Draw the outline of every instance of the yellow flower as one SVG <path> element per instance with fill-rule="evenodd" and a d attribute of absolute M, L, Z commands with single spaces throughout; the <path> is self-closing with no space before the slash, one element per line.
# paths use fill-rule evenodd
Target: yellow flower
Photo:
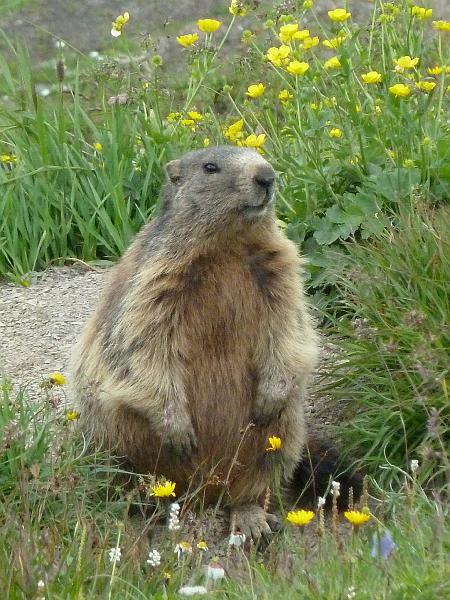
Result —
<path fill-rule="evenodd" d="M 280 91 L 278 95 L 278 98 L 283 104 L 288 102 L 293 98 L 293 94 L 286 89 L 284 89 Z"/>
<path fill-rule="evenodd" d="M 436 86 L 436 82 L 432 81 L 420 81 L 416 83 L 416 87 L 422 91 L 429 93 L 433 91 Z"/>
<path fill-rule="evenodd" d="M 128 12 L 124 12 L 124 14 L 123 15 L 119 15 L 116 19 L 112 24 L 111 35 L 115 37 L 117 37 L 121 35 L 124 25 L 128 22 L 130 17 Z"/>
<path fill-rule="evenodd" d="M 231 3 L 228 10 L 233 16 L 243 16 L 247 13 L 247 9 L 244 5 L 243 3 L 238 0 L 231 0 Z"/>
<path fill-rule="evenodd" d="M 427 70 L 428 74 L 433 75 L 438 75 L 442 73 L 443 69 L 441 66 L 436 65 L 436 66 L 428 68 Z"/>
<path fill-rule="evenodd" d="M 150 496 L 154 496 L 160 498 L 168 498 L 171 496 L 176 496 L 174 490 L 176 485 L 175 482 L 167 481 L 163 483 L 155 483 L 151 489 Z"/>
<path fill-rule="evenodd" d="M 208 549 L 208 547 L 206 541 L 202 540 L 197 543 L 197 548 L 203 551 L 207 551 Z"/>
<path fill-rule="evenodd" d="M 66 419 L 69 421 L 77 420 L 80 416 L 80 414 L 78 411 L 72 410 L 74 411 L 68 411 L 66 415 Z"/>
<path fill-rule="evenodd" d="M 324 63 L 324 68 L 327 69 L 337 69 L 341 67 L 341 63 L 336 55 L 328 60 Z"/>
<path fill-rule="evenodd" d="M 341 129 L 339 128 L 334 128 L 329 131 L 329 137 L 334 138 L 341 138 L 343 135 L 343 133 Z"/>
<path fill-rule="evenodd" d="M 337 100 L 335 96 L 330 97 L 332 98 L 325 98 L 324 103 L 325 101 L 325 104 L 328 108 L 333 107 L 335 107 L 337 104 Z"/>
<path fill-rule="evenodd" d="M 290 53 L 290 49 L 289 46 L 283 45 L 278 48 L 274 47 L 269 48 L 266 54 L 267 59 L 275 66 L 279 67 L 287 61 L 287 58 Z"/>
<path fill-rule="evenodd" d="M 314 110 L 315 111 L 319 109 L 319 107 L 317 103 L 313 102 L 309 104 L 309 108 L 310 106 L 311 110 Z"/>
<path fill-rule="evenodd" d="M 404 56 L 394 60 L 395 65 L 395 70 L 398 71 L 402 71 L 405 69 L 414 69 L 417 65 L 419 61 L 419 57 L 413 58 L 412 59 L 409 55 L 405 55 L 407 56 Z"/>
<path fill-rule="evenodd" d="M 303 4 L 303 8 L 307 10 L 307 9 L 311 9 L 313 6 L 313 0 L 304 0 Z"/>
<path fill-rule="evenodd" d="M 356 511 L 347 511 L 343 513 L 345 517 L 353 526 L 360 526 L 366 523 L 370 519 L 370 515 L 364 512 Z"/>
<path fill-rule="evenodd" d="M 351 13 L 346 11 L 346 9 L 342 8 L 338 8 L 333 10 L 328 11 L 328 15 L 330 19 L 334 22 L 342 22 L 347 20 L 351 17 Z"/>
<path fill-rule="evenodd" d="M 393 95 L 398 98 L 406 98 L 410 95 L 411 91 L 411 89 L 407 85 L 399 83 L 389 87 L 389 92 Z"/>
<path fill-rule="evenodd" d="M 432 140 L 431 139 L 429 136 L 425 136 L 423 139 L 423 145 L 427 146 L 430 145 Z"/>
<path fill-rule="evenodd" d="M 284 43 L 289 41 L 292 40 L 295 34 L 298 30 L 298 24 L 290 23 L 292 24 L 287 24 L 280 27 L 279 33 L 279 37 L 280 41 Z"/>
<path fill-rule="evenodd" d="M 257 135 L 255 134 L 251 134 L 243 141 L 243 145 L 247 147 L 252 147 L 258 149 L 262 147 L 265 142 L 266 138 L 266 134 L 261 134 Z"/>
<path fill-rule="evenodd" d="M 364 83 L 369 84 L 373 84 L 380 83 L 382 80 L 382 75 L 376 71 L 371 71 L 361 75 L 361 77 Z"/>
<path fill-rule="evenodd" d="M 0 157 L 0 159 L 2 163 L 7 165 L 11 165 L 16 162 L 17 162 L 17 156 L 14 154 L 2 154 Z"/>
<path fill-rule="evenodd" d="M 210 144 L 210 139 L 208 138 L 204 138 L 203 142 L 203 146 L 206 147 L 208 147 Z"/>
<path fill-rule="evenodd" d="M 402 166 L 405 168 L 414 168 L 415 165 L 413 160 L 411 159 L 405 159 L 403 162 Z"/>
<path fill-rule="evenodd" d="M 181 122 L 182 125 L 186 126 L 191 127 L 195 125 L 195 121 L 192 119 L 182 119 Z"/>
<path fill-rule="evenodd" d="M 275 451 L 275 452 L 280 450 L 282 446 L 282 441 L 280 437 L 276 436 L 271 436 L 268 438 L 269 446 L 266 450 L 267 451 Z"/>
<path fill-rule="evenodd" d="M 225 129 L 224 134 L 225 138 L 230 141 L 234 142 L 243 137 L 244 120 L 242 118 L 236 122 L 230 125 L 229 127 Z"/>
<path fill-rule="evenodd" d="M 306 510 L 298 510 L 296 511 L 290 511 L 286 518 L 289 522 L 299 526 L 304 526 L 308 524 L 312 520 L 314 516 L 314 512 Z"/>
<path fill-rule="evenodd" d="M 339 34 L 338 36 L 329 40 L 325 40 L 321 43 L 328 48 L 333 49 L 337 48 L 340 45 L 348 38 L 345 34 Z"/>
<path fill-rule="evenodd" d="M 296 60 L 290 62 L 286 69 L 289 73 L 296 75 L 303 75 L 307 72 L 309 68 L 309 64 L 305 62 L 300 62 Z"/>
<path fill-rule="evenodd" d="M 214 32 L 221 27 L 222 23 L 223 22 L 213 19 L 201 19 L 197 21 L 197 25 L 200 31 L 207 33 L 211 33 Z"/>
<path fill-rule="evenodd" d="M 440 21 L 433 21 L 433 28 L 440 31 L 450 31 L 450 21 L 438 20 Z"/>
<path fill-rule="evenodd" d="M 172 112 L 167 115 L 166 120 L 171 123 L 171 122 L 175 122 L 177 120 L 181 118 L 182 114 L 179 112 Z"/>
<path fill-rule="evenodd" d="M 187 113 L 189 118 L 195 121 L 199 121 L 203 119 L 203 116 L 199 113 L 195 111 L 191 111 Z"/>
<path fill-rule="evenodd" d="M 49 381 L 51 385 L 63 386 L 63 385 L 67 384 L 67 379 L 62 373 L 56 372 L 49 375 Z"/>
<path fill-rule="evenodd" d="M 431 18 L 433 11 L 431 8 L 429 9 L 420 6 L 414 5 L 416 6 L 411 7 L 411 15 L 421 20 L 428 19 L 426 18 Z"/>
<path fill-rule="evenodd" d="M 259 97 L 264 93 L 265 89 L 265 87 L 263 83 L 257 83 L 259 84 L 254 84 L 249 86 L 247 90 L 246 95 L 250 97 L 251 98 L 255 99 Z"/>
<path fill-rule="evenodd" d="M 310 36 L 310 31 L 307 29 L 303 29 L 305 30 L 296 31 L 296 33 L 294 34 L 292 39 L 297 41 L 301 41 L 304 40 Z"/>
<path fill-rule="evenodd" d="M 102 144 L 99 142 L 95 142 L 93 145 L 94 150 L 97 152 L 102 152 Z"/>
<path fill-rule="evenodd" d="M 193 33 L 191 34 L 187 34 L 179 36 L 176 38 L 179 44 L 183 46 L 184 47 L 192 46 L 196 41 L 198 41 L 199 37 L 197 33 Z"/>
<path fill-rule="evenodd" d="M 318 36 L 313 36 L 315 37 L 309 37 L 305 38 L 302 44 L 302 49 L 306 50 L 310 49 L 318 45 L 320 40 Z"/>

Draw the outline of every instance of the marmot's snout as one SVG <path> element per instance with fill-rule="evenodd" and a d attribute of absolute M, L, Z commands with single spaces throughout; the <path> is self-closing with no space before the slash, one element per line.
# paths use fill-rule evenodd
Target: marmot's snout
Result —
<path fill-rule="evenodd" d="M 259 165 L 253 178 L 256 183 L 262 187 L 265 191 L 271 191 L 273 187 L 275 180 L 275 173 L 273 169 L 269 164 Z"/>

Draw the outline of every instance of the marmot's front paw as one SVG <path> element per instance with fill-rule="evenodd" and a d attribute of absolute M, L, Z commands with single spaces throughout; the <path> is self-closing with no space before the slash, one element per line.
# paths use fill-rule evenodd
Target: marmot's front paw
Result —
<path fill-rule="evenodd" d="M 262 379 L 259 384 L 252 418 L 253 422 L 258 426 L 266 426 L 272 421 L 278 418 L 285 408 L 294 387 L 295 378 L 287 375 L 268 379 Z"/>
<path fill-rule="evenodd" d="M 196 436 L 192 427 L 188 427 L 183 429 L 180 428 L 176 429 L 171 429 L 165 434 L 163 443 L 167 450 L 174 455 L 180 458 L 188 458 L 196 452 L 197 448 Z"/>
<path fill-rule="evenodd" d="M 272 534 L 281 528 L 280 520 L 274 515 L 266 512 L 260 507 L 256 505 L 245 505 L 231 508 L 231 523 L 234 528 L 233 532 L 238 531 L 245 536 L 246 539 L 250 539 L 258 543 L 262 540 L 266 543 L 270 541 Z"/>

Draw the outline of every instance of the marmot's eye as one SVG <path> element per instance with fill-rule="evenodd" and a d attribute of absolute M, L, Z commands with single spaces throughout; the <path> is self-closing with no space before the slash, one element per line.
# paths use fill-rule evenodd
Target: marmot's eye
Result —
<path fill-rule="evenodd" d="M 220 170 L 216 163 L 207 163 L 203 165 L 204 172 L 211 173 L 219 172 Z"/>

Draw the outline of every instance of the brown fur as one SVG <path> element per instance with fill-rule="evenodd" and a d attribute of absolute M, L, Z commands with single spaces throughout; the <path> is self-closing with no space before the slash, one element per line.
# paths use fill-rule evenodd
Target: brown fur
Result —
<path fill-rule="evenodd" d="M 130 460 L 137 472 L 161 474 L 177 483 L 177 492 L 202 484 L 205 501 L 214 502 L 223 493 L 229 506 L 257 504 L 271 481 L 272 454 L 265 451 L 269 435 L 278 435 L 284 442 L 280 454 L 284 481 L 290 478 L 301 455 L 305 439 L 303 405 L 306 387 L 316 362 L 317 344 L 300 279 L 301 263 L 296 247 L 277 228 L 271 199 L 273 171 L 269 164 L 253 150 L 219 147 L 191 153 L 168 165 L 169 180 L 159 217 L 145 226 L 114 269 L 103 299 L 87 324 L 74 354 L 72 374 L 73 392 L 81 414 L 81 427 L 97 446 L 106 446 Z M 216 164 L 221 172 L 206 173 L 204 164 Z"/>

